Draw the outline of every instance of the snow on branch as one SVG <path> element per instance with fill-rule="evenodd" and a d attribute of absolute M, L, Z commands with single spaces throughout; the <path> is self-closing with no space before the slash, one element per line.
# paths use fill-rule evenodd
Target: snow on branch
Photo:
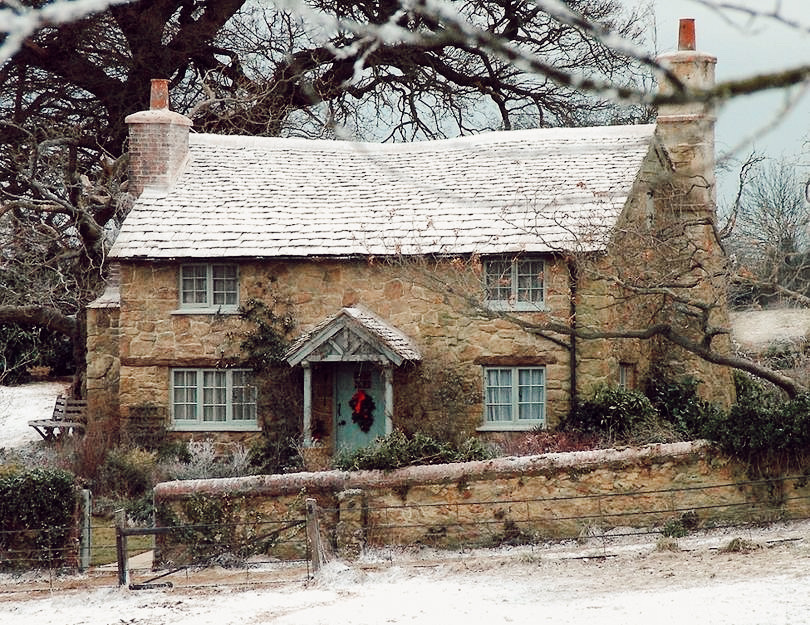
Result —
<path fill-rule="evenodd" d="M 114 5 L 127 3 L 132 0 L 58 0 L 38 8 L 29 7 L 15 0 L 7 0 L 4 7 L 0 7 L 0 36 L 5 32 L 5 37 L 0 45 L 0 64 L 12 57 L 21 47 L 24 41 L 38 30 L 45 27 L 50 27 L 79 20 L 93 13 L 101 12 Z"/>

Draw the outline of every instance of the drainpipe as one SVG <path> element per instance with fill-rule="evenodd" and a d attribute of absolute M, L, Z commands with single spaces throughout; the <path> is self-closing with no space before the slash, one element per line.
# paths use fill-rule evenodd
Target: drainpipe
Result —
<path fill-rule="evenodd" d="M 568 257 L 567 262 L 569 285 L 569 316 L 572 332 L 570 336 L 569 347 L 570 401 L 570 408 L 573 409 L 578 398 L 577 369 L 577 338 L 576 334 L 577 326 L 577 309 L 576 305 L 578 272 L 576 261 L 573 257 Z"/>
<path fill-rule="evenodd" d="M 302 366 L 304 375 L 303 386 L 303 421 L 302 426 L 304 442 L 304 447 L 308 448 L 313 446 L 312 431 L 312 371 L 309 361 L 302 361 Z"/>

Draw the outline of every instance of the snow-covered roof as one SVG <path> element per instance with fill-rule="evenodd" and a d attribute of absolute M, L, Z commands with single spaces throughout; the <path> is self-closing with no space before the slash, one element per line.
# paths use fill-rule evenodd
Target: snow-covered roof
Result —
<path fill-rule="evenodd" d="M 110 253 L 113 258 L 190 258 L 340 256 L 436 253 L 467 253 L 546 252 L 564 249 L 599 249 L 623 207 L 652 141 L 654 125 L 496 132 L 448 140 L 397 144 L 381 144 L 198 134 L 190 136 L 190 155 L 184 170 L 169 191 L 146 188 L 127 218 Z"/>

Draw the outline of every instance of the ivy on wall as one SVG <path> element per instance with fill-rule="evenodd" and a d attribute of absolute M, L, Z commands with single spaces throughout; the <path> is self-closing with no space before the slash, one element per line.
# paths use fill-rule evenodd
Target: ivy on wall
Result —
<path fill-rule="evenodd" d="M 269 303 L 256 299 L 251 299 L 239 308 L 240 317 L 254 326 L 242 336 L 240 347 L 247 356 L 245 363 L 256 371 L 262 371 L 282 362 L 285 353 L 289 345 L 288 337 L 296 325 L 289 303 L 280 301 L 277 297 L 269 296 Z"/>

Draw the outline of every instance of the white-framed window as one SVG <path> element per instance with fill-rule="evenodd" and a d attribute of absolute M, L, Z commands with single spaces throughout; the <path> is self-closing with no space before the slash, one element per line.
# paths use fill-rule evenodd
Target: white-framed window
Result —
<path fill-rule="evenodd" d="M 543 310 L 545 306 L 545 262 L 542 258 L 532 258 L 504 259 L 492 259 L 484 261 L 485 298 L 487 307 L 494 309 L 525 310 Z"/>
<path fill-rule="evenodd" d="M 202 430 L 234 430 L 243 429 L 254 430 L 258 428 L 257 417 L 257 393 L 252 371 L 247 369 L 185 369 L 177 368 L 170 371 L 171 383 L 172 421 L 175 429 Z"/>
<path fill-rule="evenodd" d="M 483 429 L 501 430 L 516 429 L 527 429 L 545 425 L 545 367 L 484 367 L 484 418 Z"/>
<path fill-rule="evenodd" d="M 185 264 L 180 267 L 180 310 L 232 312 L 238 308 L 238 291 L 239 285 L 237 265 L 233 264 Z"/>
<path fill-rule="evenodd" d="M 620 388 L 628 390 L 634 389 L 635 387 L 636 367 L 634 363 L 629 363 L 623 362 L 619 364 L 619 377 L 618 384 Z"/>

